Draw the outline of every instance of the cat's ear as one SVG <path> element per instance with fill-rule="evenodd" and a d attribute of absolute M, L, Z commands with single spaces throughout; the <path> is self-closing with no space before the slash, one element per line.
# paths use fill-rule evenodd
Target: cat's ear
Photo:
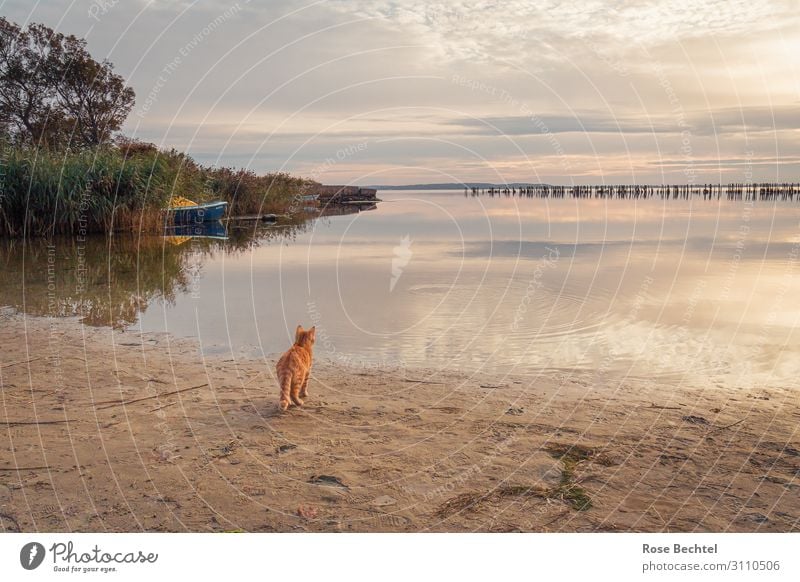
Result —
<path fill-rule="evenodd" d="M 303 328 L 302 325 L 298 325 L 296 329 L 295 340 L 297 343 L 301 340 L 303 332 Z"/>
<path fill-rule="evenodd" d="M 308 334 L 312 342 L 315 341 L 315 336 L 316 326 L 313 326 L 308 332 Z"/>

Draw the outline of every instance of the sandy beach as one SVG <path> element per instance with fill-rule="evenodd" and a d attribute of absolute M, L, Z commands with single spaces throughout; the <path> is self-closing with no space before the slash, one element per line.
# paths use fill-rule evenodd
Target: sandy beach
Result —
<path fill-rule="evenodd" d="M 787 390 L 672 386 L 600 374 L 556 373 L 522 376 L 445 373 L 434 371 L 347 367 L 317 359 L 314 367 L 307 406 L 280 414 L 273 366 L 278 354 L 266 361 L 201 356 L 197 343 L 160 334 L 141 334 L 80 325 L 76 320 L 24 317 L 6 309 L 0 317 L 0 531 L 221 531 L 276 532 L 313 531 L 522 531 L 545 532 L 600 531 L 797 531 L 800 527 L 800 447 L 798 395 Z"/>

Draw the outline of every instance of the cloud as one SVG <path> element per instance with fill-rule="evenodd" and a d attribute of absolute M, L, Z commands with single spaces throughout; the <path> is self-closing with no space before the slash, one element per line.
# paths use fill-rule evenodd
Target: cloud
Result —
<path fill-rule="evenodd" d="M 247 2 L 138 1 L 109 3 L 96 20 L 88 15 L 96 0 L 5 1 L 4 14 L 15 22 L 42 22 L 61 31 L 86 37 L 93 55 L 111 60 L 137 92 L 137 111 L 150 99 L 145 114 L 129 118 L 124 131 L 164 146 L 186 149 L 209 163 L 247 165 L 256 170 L 311 171 L 349 145 L 366 141 L 370 147 L 330 169 L 341 182 L 378 174 L 384 183 L 425 182 L 438 173 L 466 181 L 541 180 L 562 183 L 591 180 L 686 181 L 682 131 L 691 133 L 691 158 L 701 177 L 739 176 L 748 163 L 756 180 L 776 179 L 797 171 L 800 152 L 800 108 L 797 92 L 800 16 L 795 0 L 627 1 L 598 0 L 576 3 L 518 0 L 359 0 Z M 165 76 L 164 69 L 178 56 L 181 62 Z M 455 76 L 473 81 L 478 89 L 454 81 Z"/>
<path fill-rule="evenodd" d="M 702 133 L 708 135 L 716 135 L 730 133 L 744 133 L 784 131 L 800 129 L 800 104 L 769 107 L 765 106 L 751 107 L 728 108 L 695 115 L 693 126 L 696 133 Z"/>
<path fill-rule="evenodd" d="M 464 127 L 468 134 L 492 135 L 497 134 L 517 136 L 522 135 L 539 135 L 549 133 L 566 133 L 570 132 L 591 133 L 638 133 L 671 132 L 680 131 L 676 124 L 665 121 L 660 121 L 650 124 L 639 120 L 618 118 L 612 115 L 594 112 L 570 115 L 545 114 L 539 115 L 475 118 L 448 120 L 444 124 Z"/>
<path fill-rule="evenodd" d="M 770 0 L 759 2 L 748 0 L 711 0 L 704 2 L 677 0 L 669 3 L 656 0 L 629 2 L 607 2 L 596 0 L 574 3 L 557 0 L 509 0 L 502 2 L 487 0 L 457 0 L 443 1 L 409 0 L 343 0 L 331 5 L 334 9 L 347 13 L 385 20 L 431 42 L 440 49 L 438 55 L 461 59 L 495 59 L 499 56 L 520 61 L 529 61 L 538 56 L 529 54 L 528 49 L 549 44 L 541 39 L 564 39 L 572 42 L 580 38 L 602 39 L 609 44 L 620 46 L 652 45 L 710 35 L 734 35 L 768 30 L 774 26 L 772 22 L 784 18 L 797 21 L 796 4 L 791 0 Z M 566 54 L 570 51 L 552 47 L 551 55 Z"/>
<path fill-rule="evenodd" d="M 774 107 L 751 107 L 727 108 L 714 111 L 690 112 L 679 117 L 673 114 L 661 114 L 650 117 L 643 116 L 631 117 L 602 112 L 575 112 L 571 115 L 546 114 L 452 119 L 444 121 L 444 125 L 464 127 L 467 134 L 490 135 L 539 135 L 549 133 L 602 133 L 637 134 L 680 133 L 685 130 L 698 135 L 719 135 L 733 133 L 747 133 L 784 131 L 800 129 L 800 105 L 787 105 Z"/>

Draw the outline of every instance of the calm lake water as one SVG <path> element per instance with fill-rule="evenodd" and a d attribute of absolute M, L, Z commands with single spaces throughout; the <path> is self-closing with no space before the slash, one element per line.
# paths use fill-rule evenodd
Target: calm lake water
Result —
<path fill-rule="evenodd" d="M 318 326 L 317 357 L 369 367 L 377 364 L 515 373 L 577 369 L 602 374 L 621 374 L 707 386 L 722 384 L 749 387 L 796 384 L 800 373 L 798 346 L 800 203 L 661 200 L 532 199 L 467 197 L 461 192 L 386 192 L 376 210 L 313 219 L 295 226 L 228 228 L 229 241 L 196 238 L 94 239 L 82 247 L 73 241 L 22 243 L 6 240 L 1 252 L 7 275 L 0 285 L 0 303 L 34 315 L 81 316 L 86 323 L 198 338 L 205 353 L 271 357 L 287 348 L 297 324 Z"/>

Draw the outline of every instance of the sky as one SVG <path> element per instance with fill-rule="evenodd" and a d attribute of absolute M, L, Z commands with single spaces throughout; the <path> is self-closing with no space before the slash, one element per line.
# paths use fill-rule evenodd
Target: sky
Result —
<path fill-rule="evenodd" d="M 262 0 L 214 1 L 194 0 L 0 0 L 1 15 L 20 24 L 40 22 L 61 32 L 86 38 L 93 57 L 109 59 L 137 93 L 136 104 L 122 131 L 129 136 L 188 152 L 201 163 L 249 168 L 257 172 L 284 171 L 327 183 L 364 185 L 454 182 L 673 183 L 800 181 L 800 13 L 796 0 L 636 0 L 538 1 Z"/>

